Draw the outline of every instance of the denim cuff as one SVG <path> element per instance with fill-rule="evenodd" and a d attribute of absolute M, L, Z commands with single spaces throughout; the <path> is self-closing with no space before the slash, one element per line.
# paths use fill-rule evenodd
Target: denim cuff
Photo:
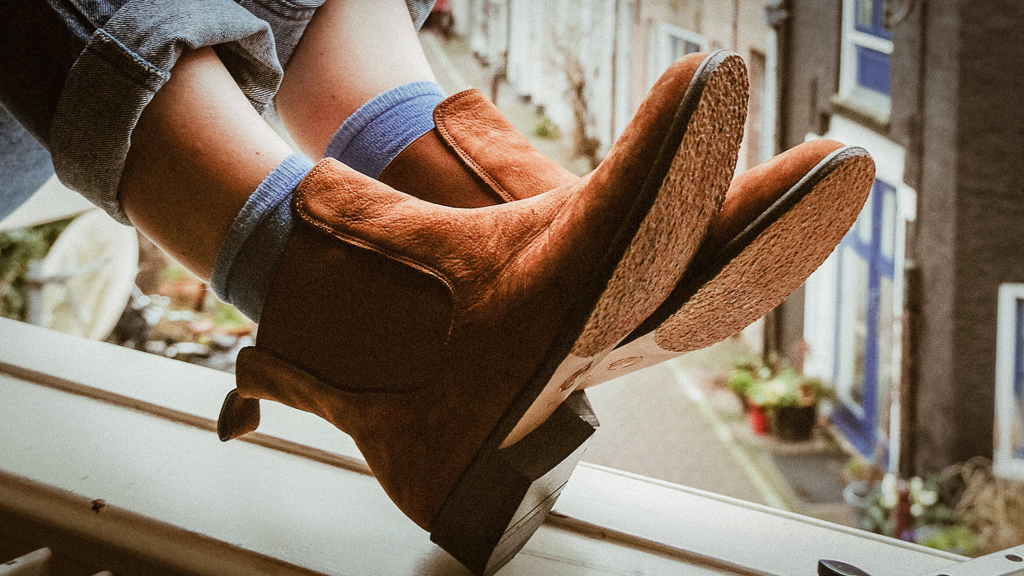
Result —
<path fill-rule="evenodd" d="M 253 106 L 262 113 L 277 91 L 283 73 L 276 55 L 271 27 L 231 0 L 130 0 L 96 31 L 68 74 L 51 127 L 50 145 L 55 171 L 64 184 L 80 192 L 122 223 L 131 224 L 116 196 L 132 133 L 142 111 L 170 76 L 170 71 L 184 49 L 215 45 L 219 56 Z"/>
<path fill-rule="evenodd" d="M 184 49 L 212 46 L 255 109 L 262 113 L 273 100 L 283 75 L 283 67 L 290 58 L 310 19 L 323 0 L 129 0 L 97 29 L 67 75 L 50 128 L 48 143 L 57 175 L 64 184 L 79 192 L 123 224 L 131 224 L 118 199 L 118 189 L 133 130 L 143 109 L 170 76 L 171 69 Z M 433 5 L 433 0 L 406 0 L 414 24 L 419 30 Z"/>

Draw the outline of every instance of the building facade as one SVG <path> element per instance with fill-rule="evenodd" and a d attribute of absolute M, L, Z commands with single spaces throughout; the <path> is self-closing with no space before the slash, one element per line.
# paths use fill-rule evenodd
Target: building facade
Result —
<path fill-rule="evenodd" d="M 514 91 L 537 105 L 566 133 L 582 120 L 599 156 L 608 150 L 660 73 L 675 59 L 690 52 L 731 49 L 745 58 L 751 77 L 751 104 L 739 171 L 808 139 L 825 137 L 865 147 L 876 160 L 877 180 L 860 220 L 825 264 L 767 322 L 766 347 L 780 351 L 802 350 L 804 370 L 836 384 L 840 399 L 832 417 L 837 427 L 864 456 L 918 475 L 978 455 L 997 455 L 997 469 L 1024 472 L 1024 177 L 1024 106 L 1024 4 L 1015 0 L 542 0 L 464 0 L 451 3 L 457 28 L 481 59 L 503 69 Z M 582 114 L 572 98 L 574 84 L 586 105 Z"/>
<path fill-rule="evenodd" d="M 839 1 L 789 0 L 772 4 L 779 48 L 779 147 L 790 147 L 813 137 L 829 137 L 867 147 L 877 161 L 877 182 L 860 220 L 830 259 L 785 306 L 781 314 L 780 348 L 803 339 L 811 349 L 804 369 L 834 380 L 842 397 L 833 421 L 865 456 L 898 458 L 904 471 L 922 474 L 977 455 L 992 456 L 995 428 L 1014 424 L 996 419 L 997 326 L 1020 333 L 1024 315 L 998 317 L 1000 285 L 1024 282 L 1024 177 L 1018 167 L 1024 160 L 1024 109 L 1018 104 L 1024 85 L 1024 5 L 1010 0 L 979 3 L 960 0 L 845 0 Z M 1009 377 L 1004 385 L 1019 405 L 1021 378 Z M 1015 360 L 1020 375 L 1020 352 Z"/>
<path fill-rule="evenodd" d="M 761 162 L 766 152 L 764 131 L 766 42 L 770 29 L 763 19 L 761 0 L 733 0 L 726 2 L 707 0 L 464 0 L 451 3 L 457 33 L 467 38 L 474 53 L 489 65 L 504 69 L 506 79 L 515 92 L 535 104 L 565 133 L 572 133 L 582 121 L 586 135 L 593 140 L 597 157 L 603 156 L 627 124 L 654 82 L 673 61 L 689 53 L 731 49 L 746 59 L 751 77 L 751 106 L 739 169 Z"/>

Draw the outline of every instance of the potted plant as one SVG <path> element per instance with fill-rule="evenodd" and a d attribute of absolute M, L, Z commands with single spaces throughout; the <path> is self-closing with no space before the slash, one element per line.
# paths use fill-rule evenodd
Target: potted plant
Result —
<path fill-rule="evenodd" d="M 728 386 L 730 390 L 738 399 L 744 412 L 747 412 L 749 408 L 749 396 L 751 391 L 756 383 L 758 368 L 753 361 L 745 360 L 736 363 L 734 370 L 729 375 L 727 379 Z"/>
<path fill-rule="evenodd" d="M 768 409 L 771 417 L 773 434 L 782 440 L 791 441 L 801 441 L 810 439 L 817 420 L 817 410 L 820 400 L 832 398 L 832 390 L 819 379 L 806 376 L 787 366 L 762 385 L 764 404 Z"/>
<path fill-rule="evenodd" d="M 758 435 L 767 435 L 771 433 L 771 423 L 770 416 L 764 404 L 764 399 L 760 387 L 762 382 L 771 376 L 771 371 L 768 367 L 762 366 L 752 358 L 744 358 L 737 362 L 727 379 L 729 388 L 738 399 L 754 433 Z"/>
<path fill-rule="evenodd" d="M 817 407 L 822 400 L 834 399 L 834 392 L 819 379 L 807 376 L 788 366 L 780 368 L 771 365 L 763 366 L 747 361 L 737 364 L 729 379 L 729 386 L 734 393 L 743 397 L 743 403 L 754 432 L 760 434 L 771 433 L 782 440 L 791 441 L 801 441 L 811 438 L 817 419 Z"/>
<path fill-rule="evenodd" d="M 938 478 L 934 476 L 926 480 L 916 476 L 908 480 L 900 480 L 893 474 L 885 474 L 880 480 L 852 482 L 844 492 L 844 499 L 858 511 L 858 528 L 940 549 L 973 556 L 979 552 L 979 537 L 970 527 L 970 517 L 964 517 L 944 502 L 939 494 Z"/>

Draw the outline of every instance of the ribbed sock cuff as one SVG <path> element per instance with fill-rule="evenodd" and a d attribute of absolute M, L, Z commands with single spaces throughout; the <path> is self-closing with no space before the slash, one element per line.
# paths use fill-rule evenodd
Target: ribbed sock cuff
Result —
<path fill-rule="evenodd" d="M 392 89 L 377 96 L 362 106 L 342 124 L 330 141 L 325 152 L 325 157 L 333 157 L 365 175 L 376 178 L 393 159 L 415 140 L 435 127 L 433 117 L 434 108 L 445 98 L 444 92 L 437 83 L 424 81 L 406 84 Z"/>
<path fill-rule="evenodd" d="M 236 217 L 223 242 L 214 264 L 211 285 L 218 297 L 236 307 L 249 318 L 258 322 L 261 309 L 286 243 L 294 225 L 289 199 L 297 186 L 313 166 L 313 162 L 301 153 L 288 157 L 269 174 L 250 196 Z"/>

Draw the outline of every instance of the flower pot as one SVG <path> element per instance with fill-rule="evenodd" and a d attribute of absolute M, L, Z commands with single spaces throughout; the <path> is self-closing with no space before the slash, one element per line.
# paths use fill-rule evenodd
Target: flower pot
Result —
<path fill-rule="evenodd" d="M 753 404 L 748 404 L 747 413 L 749 423 L 753 432 L 757 435 L 767 435 L 771 433 L 771 422 L 768 414 L 764 407 Z"/>
<path fill-rule="evenodd" d="M 772 433 L 781 440 L 790 441 L 802 441 L 809 440 L 812 436 L 817 418 L 817 404 L 809 406 L 799 406 L 775 408 L 771 412 Z"/>

